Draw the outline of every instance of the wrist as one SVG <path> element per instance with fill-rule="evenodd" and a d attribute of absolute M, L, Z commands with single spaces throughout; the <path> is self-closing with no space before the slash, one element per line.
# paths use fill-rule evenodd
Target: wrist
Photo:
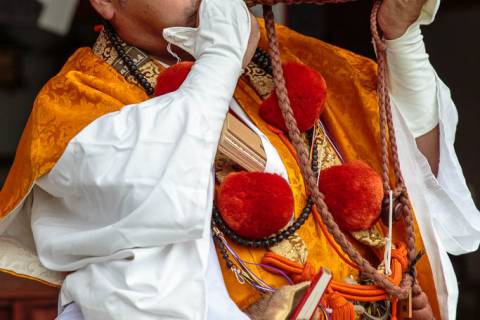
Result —
<path fill-rule="evenodd" d="M 402 25 L 404 26 L 399 26 L 387 28 L 383 28 L 384 38 L 387 40 L 395 40 L 401 37 L 406 33 L 410 26 L 406 25 L 408 26 Z"/>
<path fill-rule="evenodd" d="M 403 36 L 412 26 L 416 24 L 417 19 L 413 19 L 407 22 L 403 21 L 399 21 L 395 19 L 389 19 L 383 15 L 379 17 L 378 23 L 380 27 L 383 32 L 384 38 L 387 40 L 394 40 L 399 38 Z"/>
<path fill-rule="evenodd" d="M 420 24 L 416 22 L 411 25 L 399 36 L 393 39 L 386 39 L 387 52 L 392 53 L 406 50 L 408 51 L 415 50 L 419 46 L 424 46 L 422 33 L 421 31 Z M 425 50 L 425 48 L 422 49 Z"/>

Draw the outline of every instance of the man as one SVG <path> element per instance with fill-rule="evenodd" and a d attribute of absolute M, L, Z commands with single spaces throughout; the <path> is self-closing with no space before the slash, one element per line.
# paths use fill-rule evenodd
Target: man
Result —
<path fill-rule="evenodd" d="M 181 1 L 177 0 L 143 1 L 91 0 L 92 5 L 113 27 L 124 44 L 100 38 L 94 49 L 80 49 L 40 94 L 18 150 L 14 166 L 2 191 L 2 269 L 62 286 L 60 301 L 61 319 L 71 317 L 90 319 L 246 319 L 245 309 L 259 300 L 259 294 L 233 282 L 234 276 L 224 270 L 225 285 L 211 238 L 210 225 L 214 183 L 212 165 L 223 122 L 229 107 L 262 138 L 268 161 L 267 170 L 291 179 L 292 190 L 302 189 L 294 184 L 294 164 L 271 133 L 267 133 L 261 121 L 251 112 L 255 96 L 243 79 L 232 101 L 232 96 L 243 67 L 248 64 L 257 44 L 256 24 L 240 0 Z M 455 279 L 445 251 L 458 254 L 474 250 L 478 247 L 480 224 L 453 150 L 453 139 L 456 114 L 447 90 L 436 76 L 427 59 L 418 25 L 431 22 L 438 6 L 436 2 L 385 0 L 379 15 L 379 23 L 387 40 L 392 99 L 398 109 L 394 109 L 402 167 L 416 213 L 419 229 L 429 258 L 421 260 L 419 280 L 427 293 L 437 318 L 454 319 L 457 295 Z M 320 42 L 293 35 L 284 30 L 279 40 L 293 57 L 315 67 L 315 63 L 300 46 L 309 46 L 310 52 L 326 52 L 322 60 L 329 64 L 337 57 L 346 57 L 335 65 L 341 76 L 323 66 L 322 71 L 332 91 L 326 122 L 342 119 L 340 101 L 348 105 L 346 87 L 350 81 L 358 83 L 358 92 L 368 97 L 354 99 L 359 108 L 348 109 L 351 115 L 364 115 L 353 125 L 328 126 L 340 145 L 355 144 L 350 140 L 341 141 L 338 130 L 354 132 L 359 140 L 368 135 L 368 111 L 372 107 L 374 67 L 370 61 L 345 52 L 339 52 Z M 153 99 L 146 94 L 161 66 L 153 62 L 153 58 L 166 65 L 176 63 L 169 42 L 191 54 L 197 63 L 178 91 Z M 315 266 L 326 265 L 340 274 L 353 274 L 340 259 L 315 249 L 326 241 L 312 238 L 307 240 Z M 374 164 L 379 161 L 366 144 L 357 142 L 352 148 L 357 156 Z M 134 54 L 137 71 L 124 72 L 129 60 L 118 62 L 123 51 Z M 275 284 L 283 283 L 271 274 L 263 278 Z M 143 78 L 136 73 L 156 75 Z M 69 273 L 65 280 L 59 272 Z"/>

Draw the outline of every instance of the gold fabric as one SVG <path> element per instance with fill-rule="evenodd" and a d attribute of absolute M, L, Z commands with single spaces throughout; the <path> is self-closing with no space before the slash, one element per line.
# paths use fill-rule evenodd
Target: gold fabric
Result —
<path fill-rule="evenodd" d="M 118 110 L 123 106 L 144 101 L 148 97 L 140 87 L 128 82 L 109 65 L 94 55 L 91 49 L 82 47 L 67 62 L 59 74 L 49 81 L 38 95 L 17 149 L 15 160 L 0 194 L 0 218 L 4 217 L 14 209 L 26 196 L 36 179 L 50 171 L 62 154 L 68 143 L 79 131 L 100 116 Z"/>

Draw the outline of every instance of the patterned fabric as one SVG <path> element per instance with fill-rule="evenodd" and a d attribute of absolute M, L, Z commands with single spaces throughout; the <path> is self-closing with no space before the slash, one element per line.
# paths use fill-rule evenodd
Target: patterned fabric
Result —
<path fill-rule="evenodd" d="M 119 56 L 114 47 L 106 35 L 105 31 L 101 31 L 95 44 L 92 49 L 95 54 L 110 65 L 120 74 L 125 77 L 127 81 L 139 85 L 134 76 L 130 74 L 128 69 Z M 136 47 L 130 46 L 123 42 L 121 44 L 124 49 L 126 54 L 130 57 L 139 70 L 145 77 L 152 87 L 156 86 L 157 77 L 163 68 L 160 64 Z"/>

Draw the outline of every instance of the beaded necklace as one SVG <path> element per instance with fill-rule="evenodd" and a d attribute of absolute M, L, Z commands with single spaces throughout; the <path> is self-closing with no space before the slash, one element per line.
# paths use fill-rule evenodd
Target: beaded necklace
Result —
<path fill-rule="evenodd" d="M 268 248 L 275 245 L 291 236 L 302 227 L 308 218 L 312 210 L 313 200 L 309 198 L 305 207 L 299 217 L 289 227 L 277 234 L 260 240 L 251 240 L 240 236 L 227 226 L 221 217 L 216 207 L 213 208 L 213 219 L 214 223 L 219 229 L 223 233 L 233 241 L 243 246 L 259 248 Z M 149 96 L 153 95 L 154 89 L 130 57 L 126 53 L 122 46 L 122 42 L 109 22 L 105 22 L 105 31 L 107 36 L 113 45 L 119 56 L 130 72 L 144 89 Z M 272 63 L 268 54 L 262 48 L 257 48 L 252 60 L 252 62 L 259 66 L 268 74 L 272 74 Z M 318 147 L 316 141 L 313 145 L 312 160 L 312 170 L 318 175 Z"/>
<path fill-rule="evenodd" d="M 267 249 L 276 245 L 292 236 L 302 227 L 309 217 L 312 211 L 313 204 L 313 200 L 310 196 L 306 204 L 298 218 L 290 224 L 291 225 L 277 234 L 258 240 L 253 240 L 242 237 L 234 232 L 224 221 L 215 205 L 212 210 L 212 228 L 214 231 L 213 236 L 214 240 L 217 244 L 228 269 L 233 271 L 236 275 L 240 282 L 247 282 L 262 292 L 273 290 L 247 268 L 245 265 L 247 262 L 239 260 L 228 246 L 224 237 L 225 236 L 234 242 L 243 246 L 254 248 L 263 248 Z M 108 22 L 104 22 L 104 27 L 105 33 L 117 52 L 119 57 L 130 73 L 135 79 L 144 89 L 148 96 L 154 95 L 154 89 L 132 59 L 128 55 L 122 45 L 122 41 Z M 272 62 L 270 56 L 262 48 L 257 48 L 252 60 L 253 63 L 265 71 L 267 74 L 272 75 L 273 71 Z M 317 139 L 313 139 L 312 147 L 311 166 L 313 172 L 318 175 L 319 171 L 318 152 L 318 143 Z M 239 268 L 231 261 L 229 251 L 238 265 L 243 266 Z M 276 271 L 281 274 L 281 270 Z M 288 279 L 288 276 L 284 275 Z"/>

